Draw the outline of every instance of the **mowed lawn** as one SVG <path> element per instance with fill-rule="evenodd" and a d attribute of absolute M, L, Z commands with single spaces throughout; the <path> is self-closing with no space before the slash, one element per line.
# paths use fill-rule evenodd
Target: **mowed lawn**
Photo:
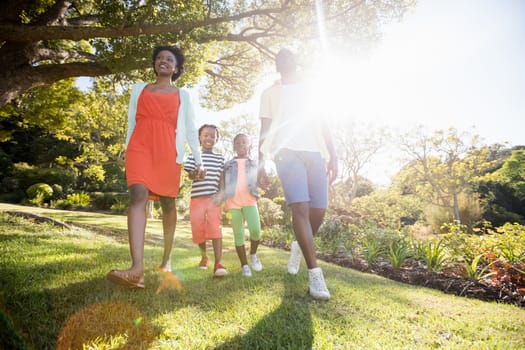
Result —
<path fill-rule="evenodd" d="M 213 278 L 211 270 L 198 270 L 199 250 L 192 242 L 188 222 L 180 221 L 177 229 L 173 258 L 174 274 L 182 281 L 183 289 L 179 290 L 173 276 L 161 274 L 156 271 L 162 252 L 162 233 L 160 220 L 150 220 L 147 229 L 145 256 L 146 273 L 144 290 L 130 290 L 112 285 L 106 280 L 105 273 L 114 268 L 127 268 L 130 263 L 125 216 L 55 210 L 0 204 L 0 348 L 11 349 L 332 349 L 525 349 L 525 310 L 511 305 L 491 303 L 449 295 L 430 289 L 408 285 L 320 261 L 333 299 L 325 302 L 312 300 L 307 293 L 308 281 L 304 261 L 297 276 L 288 275 L 286 271 L 288 252 L 261 246 L 259 252 L 264 269 L 250 278 L 243 278 L 233 244 L 233 237 L 229 228 L 224 228 L 224 264 L 231 273 L 223 278 Z M 53 218 L 72 224 L 72 230 L 7 213 L 8 211 L 28 212 Z"/>

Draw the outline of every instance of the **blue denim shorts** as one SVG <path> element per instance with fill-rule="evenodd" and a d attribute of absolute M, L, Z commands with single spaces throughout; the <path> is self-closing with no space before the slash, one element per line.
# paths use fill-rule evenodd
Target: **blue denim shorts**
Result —
<path fill-rule="evenodd" d="M 281 149 L 276 154 L 274 160 L 287 204 L 302 202 L 310 202 L 310 208 L 317 208 L 326 209 L 328 204 L 328 183 L 326 163 L 319 152 L 301 151 L 297 151 L 286 149 Z"/>

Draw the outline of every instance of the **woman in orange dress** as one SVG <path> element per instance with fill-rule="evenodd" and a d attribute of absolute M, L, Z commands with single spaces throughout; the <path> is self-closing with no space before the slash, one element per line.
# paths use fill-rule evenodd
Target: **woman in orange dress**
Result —
<path fill-rule="evenodd" d="M 171 85 L 182 73 L 185 59 L 180 49 L 169 46 L 159 46 L 154 49 L 152 60 L 153 68 L 157 78 L 154 84 L 139 83 L 134 86 L 131 93 L 128 114 L 128 130 L 126 140 L 126 177 L 130 195 L 130 202 L 128 210 L 128 232 L 132 265 L 128 270 L 111 270 L 107 276 L 110 281 L 133 288 L 144 288 L 144 266 L 143 262 L 146 220 L 146 208 L 148 199 L 160 199 L 162 211 L 164 242 L 164 252 L 159 269 L 165 272 L 171 271 L 171 254 L 177 216 L 175 201 L 179 191 L 181 171 L 181 167 L 184 157 L 186 143 L 188 143 L 198 165 L 197 176 L 204 177 L 204 170 L 201 164 L 201 155 L 197 129 L 194 123 L 194 115 L 188 92 Z"/>

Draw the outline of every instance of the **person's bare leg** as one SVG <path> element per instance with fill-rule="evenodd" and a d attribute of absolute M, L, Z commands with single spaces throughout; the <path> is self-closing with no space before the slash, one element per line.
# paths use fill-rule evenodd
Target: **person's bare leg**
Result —
<path fill-rule="evenodd" d="M 142 185 L 132 185 L 130 188 L 130 203 L 128 209 L 128 215 L 127 217 L 130 252 L 132 260 L 131 272 L 142 274 L 144 270 L 143 260 L 144 254 L 145 229 L 146 225 L 146 207 L 148 199 L 148 189 Z"/>
<path fill-rule="evenodd" d="M 236 246 L 235 248 L 241 264 L 241 267 L 248 264 L 247 259 L 245 246 L 243 245 L 241 246 Z"/>
<path fill-rule="evenodd" d="M 198 244 L 201 254 L 202 259 L 203 258 L 207 258 L 206 247 L 206 241 L 203 242 Z"/>
<path fill-rule="evenodd" d="M 260 242 L 260 240 L 250 240 L 250 254 L 253 255 L 257 253 L 258 246 Z"/>
<path fill-rule="evenodd" d="M 175 202 L 175 198 L 165 197 L 161 197 L 160 200 L 162 210 L 163 218 L 162 217 L 163 225 L 164 247 L 164 251 L 160 268 L 171 271 L 171 255 L 176 227 L 177 215 L 176 207 Z"/>
<path fill-rule="evenodd" d="M 214 238 L 213 240 L 212 238 L 212 243 L 214 252 L 215 260 L 215 265 L 221 262 L 222 256 L 222 238 Z"/>
<path fill-rule="evenodd" d="M 310 211 L 310 224 L 312 229 L 312 233 L 314 237 L 317 233 L 324 219 L 326 209 L 318 208 L 311 208 Z"/>
<path fill-rule="evenodd" d="M 317 262 L 313 240 L 313 236 L 312 227 L 310 221 L 310 210 L 308 202 L 290 203 L 290 208 L 292 212 L 292 219 L 295 236 L 304 256 L 307 267 L 310 269 L 317 267 Z"/>

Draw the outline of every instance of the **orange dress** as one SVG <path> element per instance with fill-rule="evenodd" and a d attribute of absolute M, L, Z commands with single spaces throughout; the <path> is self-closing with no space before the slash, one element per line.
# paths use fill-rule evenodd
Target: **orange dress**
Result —
<path fill-rule="evenodd" d="M 171 93 L 163 94 L 150 92 L 147 88 L 144 88 L 138 100 L 136 116 L 136 124 L 126 150 L 125 164 L 127 185 L 141 184 L 146 186 L 149 191 L 149 198 L 155 200 L 160 196 L 171 197 L 178 197 L 181 173 L 181 164 L 176 163 L 177 154 L 175 141 L 175 137 L 180 101 L 178 93 Z"/>

